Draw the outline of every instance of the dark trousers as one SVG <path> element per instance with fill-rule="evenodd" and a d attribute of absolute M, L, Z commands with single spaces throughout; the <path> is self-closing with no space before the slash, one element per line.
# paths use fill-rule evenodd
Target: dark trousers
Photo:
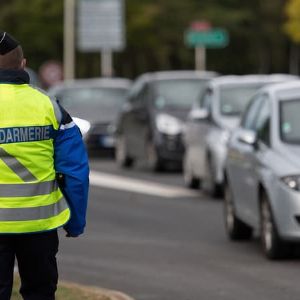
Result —
<path fill-rule="evenodd" d="M 58 277 L 56 256 L 58 249 L 58 239 L 57 230 L 47 232 L 30 234 L 0 235 L 0 300 L 9 300 L 11 296 L 13 281 L 14 263 L 16 257 L 18 264 L 19 272 L 21 279 L 21 285 L 20 292 L 24 300 L 54 300 Z"/>

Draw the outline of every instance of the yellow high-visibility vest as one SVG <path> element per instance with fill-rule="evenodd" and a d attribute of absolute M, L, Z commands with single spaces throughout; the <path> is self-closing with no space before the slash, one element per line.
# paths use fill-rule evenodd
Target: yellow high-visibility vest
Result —
<path fill-rule="evenodd" d="M 59 127 L 59 110 L 47 95 L 33 88 L 27 84 L 0 84 L 0 233 L 24 233 L 46 231 L 57 228 L 65 224 L 70 219 L 70 210 L 56 180 L 56 173 L 54 167 L 54 154 L 53 135 Z"/>

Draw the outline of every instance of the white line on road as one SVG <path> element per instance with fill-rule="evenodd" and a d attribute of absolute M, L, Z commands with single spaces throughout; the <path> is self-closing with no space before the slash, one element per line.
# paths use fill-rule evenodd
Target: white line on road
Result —
<path fill-rule="evenodd" d="M 96 171 L 90 171 L 90 184 L 96 186 L 131 192 L 155 196 L 168 198 L 189 197 L 199 197 L 199 193 L 183 188 L 174 186 L 156 183 L 149 181 L 142 180 L 124 177 L 125 176 L 114 175 L 107 173 L 100 172 Z"/>

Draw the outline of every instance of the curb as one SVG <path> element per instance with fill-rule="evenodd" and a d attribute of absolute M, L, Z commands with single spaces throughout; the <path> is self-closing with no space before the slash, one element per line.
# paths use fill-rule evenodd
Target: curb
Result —
<path fill-rule="evenodd" d="M 60 285 L 67 287 L 72 287 L 88 292 L 95 294 L 95 296 L 104 296 L 108 298 L 107 300 L 134 300 L 133 298 L 121 292 L 92 286 L 87 286 L 79 284 L 64 281 L 60 281 L 59 284 Z"/>

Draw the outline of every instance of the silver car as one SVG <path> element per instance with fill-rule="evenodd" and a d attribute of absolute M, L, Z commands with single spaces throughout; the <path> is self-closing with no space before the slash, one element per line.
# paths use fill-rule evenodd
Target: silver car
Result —
<path fill-rule="evenodd" d="M 228 155 L 226 163 L 225 206 L 225 224 L 229 238 L 233 240 L 247 239 L 251 237 L 254 230 L 259 230 L 264 252 L 268 258 L 273 259 L 289 255 L 293 244 L 300 241 L 300 105 L 300 81 L 278 84 L 264 88 L 254 96 L 242 119 L 240 127 L 233 132 L 228 143 Z"/>
<path fill-rule="evenodd" d="M 297 78 L 290 75 L 278 75 L 257 75 L 235 76 L 223 76 L 211 80 L 202 96 L 194 105 L 189 115 L 184 134 L 185 150 L 183 168 L 185 185 L 191 188 L 198 188 L 201 181 L 204 188 L 209 191 L 212 196 L 219 196 L 223 193 L 224 171 L 224 165 L 227 151 L 226 144 L 231 131 L 238 125 L 241 114 L 256 91 L 267 84 L 285 81 Z"/>

